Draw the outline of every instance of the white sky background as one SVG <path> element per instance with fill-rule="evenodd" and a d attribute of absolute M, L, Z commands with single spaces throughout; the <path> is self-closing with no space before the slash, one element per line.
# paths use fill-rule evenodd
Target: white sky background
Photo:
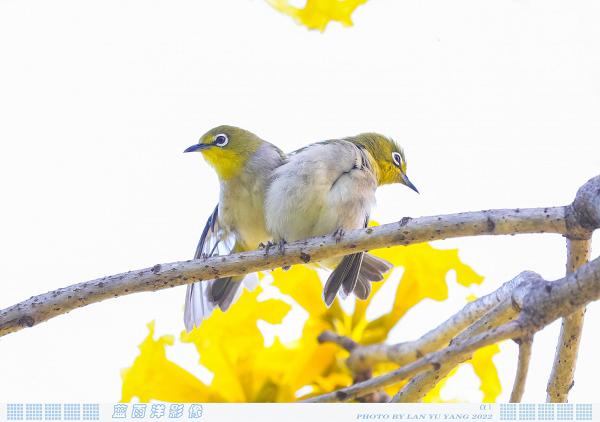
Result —
<path fill-rule="evenodd" d="M 383 222 L 424 215 L 502 207 L 530 207 L 568 204 L 581 184 L 600 172 L 600 4 L 592 1 L 425 1 L 372 0 L 355 12 L 353 29 L 332 24 L 324 34 L 305 30 L 261 1 L 82 1 L 0 0 L 0 242 L 0 308 L 49 290 L 109 274 L 190 258 L 206 219 L 217 200 L 218 186 L 214 173 L 200 157 L 181 153 L 209 128 L 224 123 L 245 127 L 288 151 L 315 141 L 373 130 L 391 135 L 405 147 L 411 178 L 423 193 L 419 196 L 399 185 L 380 189 L 374 219 Z M 131 365 L 147 332 L 145 323 L 156 318 L 159 333 L 180 333 L 185 286 L 156 293 L 138 294 L 96 304 L 0 339 L 0 400 L 63 400 L 114 401 L 120 399 L 120 369 Z M 460 308 L 469 292 L 485 294 L 527 268 L 552 279 L 564 274 L 565 249 L 562 237 L 548 235 L 462 239 L 434 242 L 438 248 L 460 248 L 462 259 L 487 278 L 480 289 L 464 289 L 451 282 L 451 299 L 443 304 L 426 302 L 409 313 L 393 333 L 394 342 L 415 338 Z M 600 305 L 589 306 L 572 401 L 599 401 L 594 389 L 598 372 Z M 542 401 L 554 352 L 558 323 L 537 335 L 525 401 Z M 508 400 L 516 362 L 516 347 L 507 341 L 496 359 L 504 389 L 501 400 Z M 465 368 L 443 394 L 475 401 L 482 399 L 471 370 Z M 174 360 L 197 374 L 195 349 L 168 352 Z M 597 256 L 599 236 L 592 256 Z"/>

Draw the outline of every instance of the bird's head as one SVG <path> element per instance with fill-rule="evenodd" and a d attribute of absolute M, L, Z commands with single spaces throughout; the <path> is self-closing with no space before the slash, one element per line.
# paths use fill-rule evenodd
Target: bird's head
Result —
<path fill-rule="evenodd" d="M 351 142 L 367 151 L 371 156 L 379 185 L 395 183 L 401 183 L 418 193 L 417 189 L 407 176 L 407 166 L 405 156 L 402 148 L 392 139 L 380 134 L 374 133 L 364 133 L 348 139 Z"/>
<path fill-rule="evenodd" d="M 249 158 L 257 151 L 264 141 L 254 134 L 243 129 L 231 126 L 223 125 L 214 128 L 210 130 L 201 137 L 197 143 L 187 148 L 184 153 L 200 151 L 205 159 L 215 170 L 221 180 L 227 180 L 238 175 L 244 168 Z"/>

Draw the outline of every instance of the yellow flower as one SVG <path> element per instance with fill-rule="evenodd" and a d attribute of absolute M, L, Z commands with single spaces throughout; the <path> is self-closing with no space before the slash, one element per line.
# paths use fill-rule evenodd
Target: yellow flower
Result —
<path fill-rule="evenodd" d="M 304 8 L 299 8 L 292 6 L 288 0 L 267 0 L 270 5 L 279 11 L 294 18 L 300 23 L 311 29 L 317 29 L 323 32 L 330 21 L 336 21 L 341 23 L 346 26 L 352 26 L 351 16 L 355 9 L 360 5 L 366 3 L 367 0 L 307 0 Z"/>
<path fill-rule="evenodd" d="M 263 289 L 258 288 L 253 292 L 247 292 L 225 313 L 218 310 L 196 330 L 181 334 L 181 342 L 174 346 L 173 336 L 164 336 L 154 341 L 154 324 L 149 324 L 150 333 L 140 346 L 140 353 L 131 367 L 123 371 L 123 401 L 129 401 L 136 396 L 140 401 L 158 400 L 182 402 L 290 402 L 302 397 L 325 393 L 352 383 L 352 377 L 345 363 L 349 353 L 335 344 L 320 344 L 316 339 L 324 330 L 331 330 L 362 344 L 386 341 L 389 333 L 406 312 L 426 297 L 440 301 L 448 298 L 447 274 L 454 270 L 458 282 L 463 285 L 480 284 L 484 279 L 459 259 L 457 250 L 438 250 L 425 243 L 406 247 L 398 246 L 372 252 L 404 269 L 396 290 L 392 308 L 380 317 L 370 321 L 366 315 L 373 298 L 389 278 L 373 285 L 373 293 L 366 301 L 356 301 L 354 310 L 351 314 L 344 311 L 337 298 L 329 309 L 322 300 L 323 284 L 315 270 L 308 266 L 294 266 L 289 271 L 277 270 L 272 272 L 272 285 L 307 312 L 308 316 L 297 340 L 284 343 L 277 337 L 267 348 L 258 324 L 260 320 L 279 325 L 292 307 L 281 299 L 257 300 Z M 481 381 L 480 389 L 484 394 L 484 401 L 494 401 L 501 390 L 497 372 L 491 357 L 500 350 L 494 345 L 478 350 L 469 363 Z M 195 347 L 199 355 L 199 363 L 214 374 L 209 386 L 166 358 L 165 349 L 167 347 Z M 441 401 L 440 392 L 447 379 L 453 375 L 454 371 L 426 396 L 424 400 L 432 402 Z M 385 373 L 397 367 L 393 363 L 376 365 L 374 375 Z M 401 384 L 385 389 L 390 394 L 395 394 Z"/>

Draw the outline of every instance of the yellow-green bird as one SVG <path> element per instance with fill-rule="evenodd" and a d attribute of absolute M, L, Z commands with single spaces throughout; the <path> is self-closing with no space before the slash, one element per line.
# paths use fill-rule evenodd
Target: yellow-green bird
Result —
<path fill-rule="evenodd" d="M 266 194 L 265 219 L 268 230 L 276 242 L 287 242 L 332 233 L 339 237 L 345 230 L 366 227 L 373 206 L 377 187 L 385 184 L 400 183 L 418 192 L 407 176 L 405 155 L 401 147 L 390 138 L 376 133 L 366 133 L 352 137 L 315 143 L 288 155 L 286 163 L 274 169 L 272 178 Z M 383 274 L 391 269 L 391 263 L 361 252 L 340 258 L 326 260 L 320 263 L 329 268 L 335 268 L 325 284 L 323 293 L 326 304 L 330 305 L 340 289 L 343 298 L 353 292 L 358 298 L 366 299 L 371 291 L 370 282 L 383 280 Z"/>
<path fill-rule="evenodd" d="M 197 144 L 191 146 L 183 152 L 200 152 L 217 173 L 220 183 L 220 196 L 218 204 L 208 219 L 198 244 L 194 259 L 211 256 L 256 249 L 260 243 L 269 241 L 271 237 L 267 232 L 264 216 L 264 200 L 266 190 L 272 171 L 283 163 L 285 156 L 281 150 L 250 132 L 236 127 L 223 125 L 212 129 L 202 136 Z M 187 286 L 184 315 L 185 330 L 190 331 L 208 317 L 217 305 L 223 311 L 227 310 L 241 292 L 240 288 L 242 281 L 251 289 L 257 284 L 256 275 L 229 277 L 194 283 Z"/>

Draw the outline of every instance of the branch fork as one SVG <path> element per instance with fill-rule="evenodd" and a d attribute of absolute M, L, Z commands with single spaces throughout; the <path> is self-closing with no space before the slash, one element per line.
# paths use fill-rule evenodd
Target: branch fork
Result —
<path fill-rule="evenodd" d="M 378 390 L 405 379 L 413 378 L 393 397 L 391 401 L 418 401 L 452 368 L 470 358 L 476 349 L 507 339 L 519 340 L 519 363 L 511 400 L 519 402 L 523 393 L 534 334 L 557 318 L 564 318 L 559 344 L 547 391 L 549 401 L 566 401 L 573 379 L 579 341 L 586 304 L 600 299 L 600 257 L 588 263 L 591 235 L 600 225 L 600 176 L 591 179 L 579 189 L 572 204 L 558 207 L 490 210 L 414 218 L 405 217 L 395 223 L 345 232 L 339 239 L 323 236 L 291 243 L 275 250 L 267 248 L 224 256 L 162 264 L 75 284 L 35 296 L 0 311 L 0 337 L 36 325 L 77 308 L 108 299 L 139 292 L 154 291 L 219 277 L 234 276 L 330 258 L 372 249 L 466 236 L 552 233 L 566 236 L 568 249 L 567 275 L 560 280 L 546 281 L 534 272 L 523 272 L 493 292 L 468 304 L 460 311 L 418 339 L 393 345 L 382 344 L 363 346 L 332 333 L 323 333 L 319 340 L 334 342 L 350 352 L 347 364 L 355 375 L 355 384 L 337 391 L 306 400 L 312 402 L 345 401 L 356 399 L 379 401 L 389 399 Z M 371 379 L 373 364 L 387 361 L 396 362 L 401 368 Z"/>

